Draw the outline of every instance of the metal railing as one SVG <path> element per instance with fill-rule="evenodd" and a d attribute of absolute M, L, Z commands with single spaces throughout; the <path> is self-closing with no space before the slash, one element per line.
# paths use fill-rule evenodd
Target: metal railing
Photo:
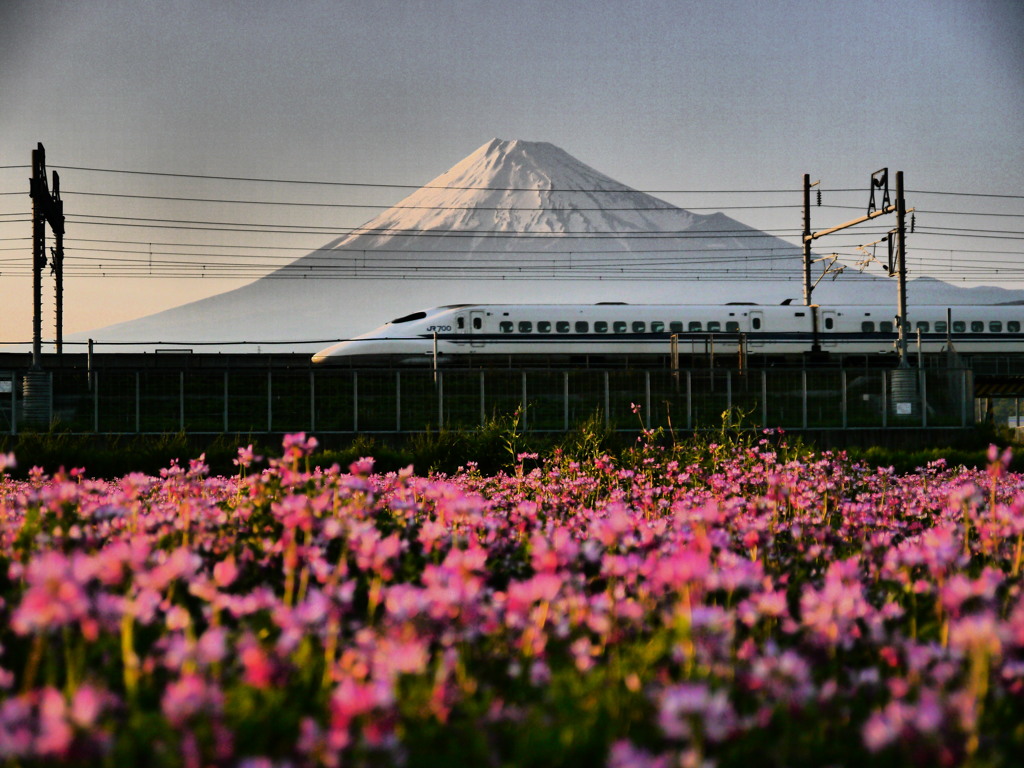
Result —
<path fill-rule="evenodd" d="M 336 369 L 198 370 L 118 369 L 50 371 L 43 382 L 33 378 L 35 410 L 25 409 L 26 372 L 0 372 L 0 427 L 12 434 L 25 430 L 55 429 L 73 433 L 137 434 L 179 432 L 200 434 L 309 432 L 328 433 L 406 433 L 445 428 L 472 428 L 518 411 L 522 428 L 534 431 L 565 431 L 586 420 L 598 419 L 614 429 L 637 430 L 640 417 L 648 428 L 662 426 L 685 430 L 719 427 L 727 410 L 741 416 L 744 424 L 791 429 L 875 429 L 893 427 L 967 427 L 974 423 L 972 371 L 965 369 L 755 369 L 632 370 L 566 369 L 466 369 L 434 371 L 418 369 Z"/>

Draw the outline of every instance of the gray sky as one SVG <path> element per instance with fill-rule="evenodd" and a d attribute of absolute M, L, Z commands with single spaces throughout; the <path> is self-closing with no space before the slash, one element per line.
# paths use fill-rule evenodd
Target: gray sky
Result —
<path fill-rule="evenodd" d="M 826 203 L 866 205 L 869 174 L 883 166 L 906 172 L 909 205 L 917 207 L 920 226 L 1024 232 L 1024 10 L 1019 0 L 906 0 L 899 2 L 794 0 L 511 2 L 434 0 L 397 2 L 178 0 L 174 2 L 7 0 L 0 4 L 0 166 L 27 166 L 37 141 L 45 144 L 49 168 L 60 168 L 70 244 L 80 256 L 134 259 L 137 264 L 194 231 L 70 223 L 70 214 L 185 220 L 273 221 L 303 230 L 273 238 L 280 257 L 296 257 L 330 239 L 329 229 L 356 226 L 378 212 L 376 208 L 283 208 L 136 200 L 75 194 L 84 192 L 316 202 L 363 206 L 394 204 L 409 189 L 266 184 L 104 173 L 75 168 L 412 186 L 424 184 L 493 137 L 549 141 L 617 180 L 644 191 L 692 190 L 659 196 L 687 209 L 718 209 L 748 224 L 786 236 L 800 227 L 799 194 L 723 195 L 716 190 L 798 190 L 803 172 L 823 181 Z M 66 281 L 65 332 L 92 329 L 230 289 L 252 278 L 114 278 L 106 278 L 69 275 Z M 0 239 L 0 271 L 0 342 L 30 339 L 31 319 L 27 168 L 0 168 Z M 983 238 L 933 232 L 909 241 L 935 260 L 915 271 L 946 279 L 1024 288 L 1024 272 L 983 275 L 964 264 L 1022 263 L 1022 234 Z M 815 209 L 815 229 L 854 218 L 856 210 Z M 200 237 L 229 247 L 253 242 L 250 234 L 215 232 Z M 1000 218 L 938 214 L 942 211 L 1002 213 Z M 53 335 L 48 314 L 43 337 Z"/>

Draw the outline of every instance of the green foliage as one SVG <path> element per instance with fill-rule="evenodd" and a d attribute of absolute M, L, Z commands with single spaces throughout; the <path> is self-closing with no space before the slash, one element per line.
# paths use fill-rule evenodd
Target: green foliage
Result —
<path fill-rule="evenodd" d="M 373 456 L 377 471 L 392 472 L 412 465 L 417 473 L 453 473 L 472 464 L 485 474 L 515 471 L 519 454 L 558 455 L 570 461 L 591 461 L 605 455 L 616 457 L 623 465 L 634 466 L 655 455 L 666 455 L 684 465 L 714 462 L 721 455 L 749 447 L 766 436 L 782 453 L 783 459 L 806 455 L 832 446 L 807 444 L 798 434 L 757 428 L 751 421 L 751 414 L 735 407 L 722 412 L 718 424 L 701 424 L 699 430 L 678 435 L 671 424 L 647 424 L 638 408 L 636 433 L 622 429 L 597 409 L 565 433 L 533 432 L 523 427 L 523 416 L 528 410 L 520 406 L 509 414 L 497 414 L 476 428 L 442 428 L 404 435 L 368 434 L 318 436 L 322 447 L 313 459 L 323 467 L 337 462 L 343 469 L 361 457 Z M 32 467 L 39 466 L 48 474 L 84 466 L 90 476 L 112 478 L 136 471 L 155 475 L 174 460 L 184 463 L 203 453 L 212 474 L 234 475 L 237 446 L 252 443 L 256 454 L 268 457 L 280 455 L 278 435 L 224 434 L 213 437 L 180 433 L 129 435 L 95 435 L 54 431 L 24 432 L 16 436 L 0 436 L 0 452 L 14 452 L 19 464 L 8 474 L 24 478 Z M 1003 447 L 1013 444 L 1013 433 L 983 425 L 967 431 L 958 443 L 942 447 L 846 446 L 849 457 L 877 466 L 892 466 L 898 473 L 908 473 L 943 458 L 949 466 L 986 467 L 988 446 L 993 443 Z M 1011 469 L 1024 472 L 1024 451 L 1016 450 Z"/>

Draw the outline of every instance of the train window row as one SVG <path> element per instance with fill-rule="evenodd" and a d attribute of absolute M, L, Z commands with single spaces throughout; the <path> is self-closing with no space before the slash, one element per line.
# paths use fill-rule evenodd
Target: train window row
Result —
<path fill-rule="evenodd" d="M 628 332 L 637 333 L 661 333 L 667 330 L 672 333 L 682 333 L 723 332 L 723 325 L 720 321 L 709 321 L 705 324 L 699 321 L 691 321 L 685 324 L 681 321 L 662 322 L 627 321 L 573 321 L 531 321 L 523 320 L 516 323 L 506 320 L 499 323 L 499 333 L 510 334 L 517 331 L 522 334 L 535 333 L 547 334 L 552 332 L 560 334 L 576 333 L 623 334 Z M 866 321 L 861 322 L 861 331 L 867 333 L 879 332 L 891 334 L 894 330 L 894 321 Z M 924 333 L 934 332 L 947 333 L 947 321 L 917 321 L 914 327 Z M 952 321 L 952 333 L 965 333 L 968 329 L 968 321 Z M 723 324 L 726 333 L 740 333 L 740 324 L 736 321 L 728 321 Z M 969 321 L 970 331 L 974 333 L 985 332 L 986 324 L 982 321 Z M 988 321 L 988 331 L 994 333 L 1004 332 L 1003 321 Z M 1006 321 L 1005 332 L 1020 333 L 1021 321 Z M 825 318 L 825 330 L 834 330 L 833 318 Z M 760 318 L 753 318 L 752 326 L 755 331 L 761 328 Z"/>
<path fill-rule="evenodd" d="M 692 321 L 684 325 L 683 321 L 672 321 L 668 323 L 661 321 L 634 321 L 630 323 L 623 321 L 593 321 L 592 332 L 602 334 L 606 333 L 623 334 L 628 332 L 637 333 L 662 333 L 667 330 L 672 333 L 693 332 L 722 332 L 723 324 L 718 321 L 710 321 L 705 325 L 698 321 Z M 590 321 L 558 321 L 554 322 L 541 320 L 535 323 L 531 321 L 520 321 L 516 323 L 509 321 L 500 321 L 499 326 L 500 333 L 512 333 L 516 331 L 520 333 L 570 333 L 570 329 L 576 333 L 591 333 L 591 325 Z M 739 321 L 727 321 L 724 325 L 725 332 L 736 333 L 740 331 Z"/>
<path fill-rule="evenodd" d="M 969 322 L 970 332 L 975 333 L 985 332 L 986 326 L 984 321 L 975 320 Z M 968 329 L 968 321 L 952 321 L 952 333 L 965 333 Z M 995 333 L 1001 333 L 1004 329 L 1003 321 L 988 321 L 988 332 Z M 1006 332 L 1013 333 L 1018 333 L 1022 330 L 1020 321 L 1007 321 L 1005 325 Z M 932 324 L 927 321 L 917 321 L 914 328 L 923 333 L 931 332 Z M 946 321 L 935 321 L 934 326 L 934 333 L 946 333 L 949 326 Z M 882 332 L 892 332 L 895 324 L 891 321 L 883 321 L 878 324 L 878 330 Z M 863 321 L 861 325 L 862 332 L 873 332 L 877 329 L 874 321 Z"/>

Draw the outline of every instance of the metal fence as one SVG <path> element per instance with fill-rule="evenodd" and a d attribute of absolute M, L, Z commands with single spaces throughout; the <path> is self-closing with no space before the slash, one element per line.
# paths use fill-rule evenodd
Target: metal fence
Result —
<path fill-rule="evenodd" d="M 14 434 L 25 429 L 54 429 L 74 433 L 277 433 L 297 431 L 324 433 L 405 433 L 446 428 L 470 428 L 519 412 L 521 427 L 533 431 L 565 431 L 587 420 L 598 419 L 614 429 L 635 430 L 641 426 L 694 430 L 721 426 L 723 413 L 730 410 L 746 424 L 791 429 L 874 429 L 890 427 L 965 427 L 974 423 L 971 370 L 728 369 L 670 370 L 518 369 L 446 370 L 362 370 L 320 369 L 224 370 L 104 369 L 87 372 L 78 369 L 49 371 L 42 408 L 25 408 L 25 372 L 0 372 L 0 428 Z"/>

